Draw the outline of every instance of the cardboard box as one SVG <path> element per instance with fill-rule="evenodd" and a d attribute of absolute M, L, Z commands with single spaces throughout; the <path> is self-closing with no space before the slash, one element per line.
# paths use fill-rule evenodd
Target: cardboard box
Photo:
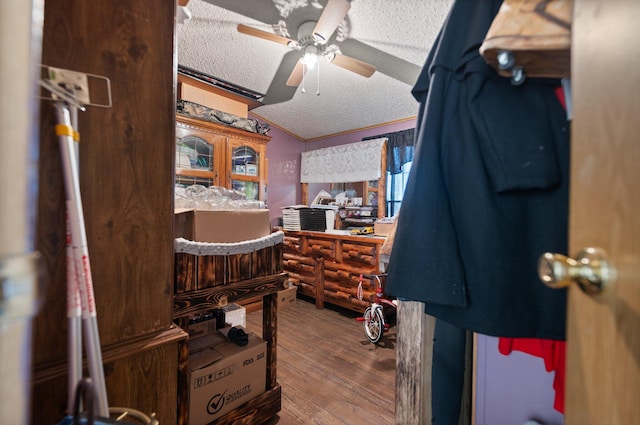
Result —
<path fill-rule="evenodd" d="M 256 239 L 270 234 L 269 209 L 226 210 L 210 211 L 206 210 L 176 209 L 174 216 L 174 237 L 201 242 L 230 243 Z"/>
<path fill-rule="evenodd" d="M 191 425 L 204 425 L 211 422 L 266 391 L 266 342 L 254 334 L 249 334 L 249 344 L 242 347 L 228 341 L 217 344 L 208 349 L 190 355 L 189 359 L 191 372 L 190 387 L 190 399 L 189 416 Z M 209 358 L 213 358 L 213 362 L 207 362 Z"/>
<path fill-rule="evenodd" d="M 375 222 L 374 225 L 374 233 L 375 235 L 384 236 L 388 236 L 391 232 L 394 223 L 392 222 Z"/>
<path fill-rule="evenodd" d="M 296 302 L 297 287 L 292 285 L 292 286 L 286 289 L 282 290 L 278 292 L 278 310 L 290 307 Z"/>

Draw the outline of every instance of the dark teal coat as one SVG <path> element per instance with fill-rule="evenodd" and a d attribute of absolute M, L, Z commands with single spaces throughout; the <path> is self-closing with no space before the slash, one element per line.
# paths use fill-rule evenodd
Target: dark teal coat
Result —
<path fill-rule="evenodd" d="M 400 212 L 388 269 L 386 292 L 399 298 L 426 302 L 426 312 L 461 328 L 493 336 L 564 338 L 565 326 L 566 291 L 549 289 L 537 277 L 537 260 L 545 252 L 567 253 L 569 167 L 569 127 L 565 112 L 553 90 L 560 84 L 557 80 L 528 79 L 520 86 L 515 86 L 488 66 L 479 54 L 478 49 L 502 1 L 457 0 L 454 5 L 413 90 L 413 94 L 420 103 L 416 134 L 416 151 Z"/>

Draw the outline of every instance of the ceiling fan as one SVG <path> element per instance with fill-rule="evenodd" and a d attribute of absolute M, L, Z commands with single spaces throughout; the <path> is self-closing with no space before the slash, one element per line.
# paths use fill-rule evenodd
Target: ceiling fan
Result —
<path fill-rule="evenodd" d="M 306 70 L 314 67 L 318 58 L 322 57 L 331 63 L 342 68 L 368 78 L 376 71 L 376 67 L 360 60 L 342 54 L 337 46 L 328 42 L 347 14 L 351 6 L 347 0 L 329 0 L 318 21 L 306 21 L 299 26 L 296 40 L 241 24 L 237 25 L 237 30 L 242 33 L 285 45 L 291 48 L 297 60 L 286 81 L 286 85 L 290 87 L 297 87 L 302 83 Z M 289 58 L 288 63 L 293 57 L 288 54 Z"/>

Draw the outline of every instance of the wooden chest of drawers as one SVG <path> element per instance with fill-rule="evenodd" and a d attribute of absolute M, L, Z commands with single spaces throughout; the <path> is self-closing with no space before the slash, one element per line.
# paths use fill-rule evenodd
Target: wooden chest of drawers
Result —
<path fill-rule="evenodd" d="M 361 274 L 381 274 L 379 257 L 381 248 L 386 238 L 371 236 L 347 235 L 308 231 L 285 231 L 283 260 L 284 269 L 289 275 L 290 279 L 298 286 L 298 293 L 314 298 L 318 308 L 322 308 L 325 302 L 360 312 L 364 311 L 375 298 L 375 282 L 364 278 L 361 292 L 362 301 L 358 295 L 358 288 Z"/>

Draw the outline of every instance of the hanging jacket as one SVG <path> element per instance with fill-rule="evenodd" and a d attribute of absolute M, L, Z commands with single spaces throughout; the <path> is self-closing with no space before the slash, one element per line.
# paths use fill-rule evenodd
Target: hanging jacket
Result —
<path fill-rule="evenodd" d="M 425 302 L 427 313 L 462 328 L 489 335 L 564 339 L 566 291 L 549 289 L 540 282 L 537 273 L 537 260 L 545 252 L 567 253 L 569 164 L 569 129 L 565 113 L 554 93 L 558 80 L 530 79 L 516 87 L 488 66 L 477 51 L 502 1 L 456 0 L 412 91 L 420 103 L 416 131 L 416 151 L 399 215 L 393 248 L 389 259 L 386 292 L 399 298 Z"/>

